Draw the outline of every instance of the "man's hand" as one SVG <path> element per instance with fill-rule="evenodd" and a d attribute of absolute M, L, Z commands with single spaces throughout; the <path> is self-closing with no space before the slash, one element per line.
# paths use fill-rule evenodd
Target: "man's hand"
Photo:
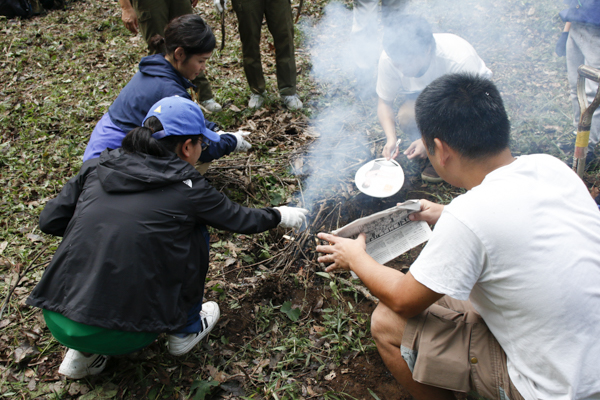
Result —
<path fill-rule="evenodd" d="M 136 34 L 138 33 L 139 27 L 137 16 L 129 0 L 121 0 L 120 2 L 122 13 L 122 20 L 125 26 L 131 33 Z"/>
<path fill-rule="evenodd" d="M 392 140 L 388 139 L 387 143 L 386 144 L 383 149 L 382 153 L 383 157 L 387 160 L 393 159 L 397 157 L 399 150 L 398 152 L 397 142 L 395 138 Z"/>
<path fill-rule="evenodd" d="M 410 145 L 404 152 L 408 159 L 413 159 L 417 158 L 422 159 L 427 158 L 427 154 L 425 146 L 422 139 L 418 139 L 413 142 Z"/>
<path fill-rule="evenodd" d="M 422 199 L 420 200 L 421 206 L 421 211 L 417 213 L 410 214 L 408 218 L 412 221 L 418 221 L 422 220 L 427 222 L 428 224 L 433 225 L 438 221 L 445 206 L 426 200 Z"/>
<path fill-rule="evenodd" d="M 319 233 L 317 236 L 321 239 L 330 243 L 330 245 L 320 245 L 316 247 L 316 251 L 326 254 L 326 255 L 318 257 L 318 262 L 327 263 L 332 263 L 326 269 L 327 272 L 331 272 L 339 269 L 350 270 L 350 260 L 356 260 L 362 255 L 366 253 L 365 233 L 361 233 L 356 240 L 339 237 L 331 234 Z"/>

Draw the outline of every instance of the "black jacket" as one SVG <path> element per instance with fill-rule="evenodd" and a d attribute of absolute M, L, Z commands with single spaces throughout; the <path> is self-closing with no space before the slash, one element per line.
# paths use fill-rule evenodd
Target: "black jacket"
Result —
<path fill-rule="evenodd" d="M 189 164 L 175 156 L 162 158 L 139 154 L 127 154 L 119 149 L 103 152 L 100 157 L 84 163 L 80 172 L 65 185 L 58 197 L 50 201 L 40 215 L 40 228 L 43 232 L 64 237 L 44 275 L 27 300 L 29 305 L 57 312 L 77 322 L 111 329 L 139 332 L 165 332 L 175 330 L 186 324 L 188 309 L 202 300 L 209 258 L 205 224 L 220 229 L 242 233 L 258 233 L 277 226 L 280 221 L 280 214 L 272 208 L 254 209 L 240 206 L 215 189 Z"/>

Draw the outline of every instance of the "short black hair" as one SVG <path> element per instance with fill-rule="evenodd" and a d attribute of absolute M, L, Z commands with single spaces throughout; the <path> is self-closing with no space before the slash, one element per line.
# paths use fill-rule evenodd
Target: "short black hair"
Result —
<path fill-rule="evenodd" d="M 417 98 L 415 108 L 416 120 L 426 147 L 430 153 L 434 154 L 434 139 L 437 138 L 443 141 L 462 156 L 472 159 L 498 154 L 508 147 L 510 132 L 510 123 L 499 92 L 493 82 L 488 79 L 472 74 L 461 73 L 445 75 L 435 80 L 426 87 Z"/>
<path fill-rule="evenodd" d="M 386 53 L 392 60 L 405 60 L 415 56 L 420 56 L 426 54 L 435 44 L 431 26 L 427 20 L 420 16 L 412 15 L 400 15 L 394 14 L 394 16 L 388 16 L 385 20 L 383 42 L 383 46 Z"/>

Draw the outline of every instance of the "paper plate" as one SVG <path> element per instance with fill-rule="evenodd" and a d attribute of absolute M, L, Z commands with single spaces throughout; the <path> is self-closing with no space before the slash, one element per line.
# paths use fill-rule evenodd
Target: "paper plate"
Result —
<path fill-rule="evenodd" d="M 392 196 L 400 190 L 404 182 L 404 175 L 402 167 L 394 160 L 385 160 L 385 158 L 380 158 L 371 161 L 362 166 L 356 173 L 355 178 L 355 183 L 360 191 L 370 196 L 381 198 Z"/>

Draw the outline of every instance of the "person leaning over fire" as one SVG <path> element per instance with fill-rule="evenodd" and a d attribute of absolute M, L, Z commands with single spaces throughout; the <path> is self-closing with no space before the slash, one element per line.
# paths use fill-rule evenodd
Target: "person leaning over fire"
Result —
<path fill-rule="evenodd" d="M 174 19 L 168 24 L 164 31 L 164 38 L 156 34 L 149 45 L 156 49 L 165 49 L 165 54 L 154 54 L 141 59 L 139 70 L 122 90 L 107 112 L 95 126 L 84 154 L 83 161 L 97 157 L 107 148 L 114 149 L 119 148 L 127 132 L 139 126 L 152 105 L 162 98 L 177 95 L 191 100 L 187 90 L 195 87 L 190 81 L 206 68 L 206 63 L 211 56 L 216 43 L 216 39 L 210 28 L 199 15 L 187 14 Z M 239 131 L 234 133 L 220 132 L 221 140 L 209 146 L 200 159 L 207 168 L 207 163 L 235 151 L 247 151 L 251 146 L 245 139 L 247 132 Z M 206 125 L 213 131 L 219 129 L 216 124 L 210 122 Z"/>
<path fill-rule="evenodd" d="M 353 240 L 320 233 L 319 238 L 332 244 L 316 248 L 324 254 L 317 261 L 330 264 L 326 271 L 352 270 L 380 301 L 372 316 L 371 331 L 383 360 L 399 383 L 417 399 L 455 399 L 452 391 L 467 392 L 474 390 L 489 400 L 535 400 L 600 399 L 600 251 L 600 214 L 585 185 L 571 169 L 558 159 L 542 154 L 513 157 L 508 147 L 510 126 L 499 91 L 490 80 L 475 75 L 451 74 L 437 79 L 427 86 L 416 99 L 416 119 L 431 163 L 442 178 L 451 184 L 469 190 L 445 206 L 422 200 L 421 212 L 412 215 L 411 220 L 423 220 L 435 225 L 431 238 L 406 274 L 379 264 L 366 253 L 364 234 Z"/>
<path fill-rule="evenodd" d="M 211 186 L 193 166 L 210 142 L 218 142 L 222 137 L 206 128 L 201 108 L 193 101 L 180 97 L 168 97 L 153 105 L 142 126 L 127 133 L 120 149 L 104 151 L 100 157 L 86 161 L 77 176 L 70 180 L 55 199 L 49 201 L 40 216 L 40 230 L 64 238 L 40 281 L 27 300 L 27 304 L 42 309 L 47 326 L 57 341 L 69 348 L 58 372 L 74 379 L 100 373 L 105 368 L 108 355 L 127 354 L 149 345 L 162 333 L 167 333 L 167 346 L 171 355 L 182 355 L 188 352 L 213 329 L 221 313 L 216 302 L 202 303 L 205 279 L 209 264 L 209 236 L 206 225 L 238 233 L 258 233 L 275 227 L 298 228 L 305 222 L 306 209 L 287 207 L 247 208 L 233 202 Z"/>
<path fill-rule="evenodd" d="M 387 159 L 397 157 L 395 116 L 393 110 L 393 103 L 398 96 L 401 103 L 397 116 L 400 129 L 409 137 L 412 142 L 404 153 L 409 159 L 426 158 L 426 152 L 415 122 L 414 106 L 416 97 L 427 85 L 440 76 L 450 73 L 468 72 L 491 78 L 492 74 L 475 50 L 468 42 L 456 35 L 447 33 L 433 33 L 430 24 L 420 16 L 398 14 L 385 18 L 383 44 L 384 50 L 380 56 L 376 91 L 378 96 L 378 117 L 387 139 L 382 154 Z M 428 163 L 421 175 L 423 180 L 436 183 L 443 181 Z"/>

